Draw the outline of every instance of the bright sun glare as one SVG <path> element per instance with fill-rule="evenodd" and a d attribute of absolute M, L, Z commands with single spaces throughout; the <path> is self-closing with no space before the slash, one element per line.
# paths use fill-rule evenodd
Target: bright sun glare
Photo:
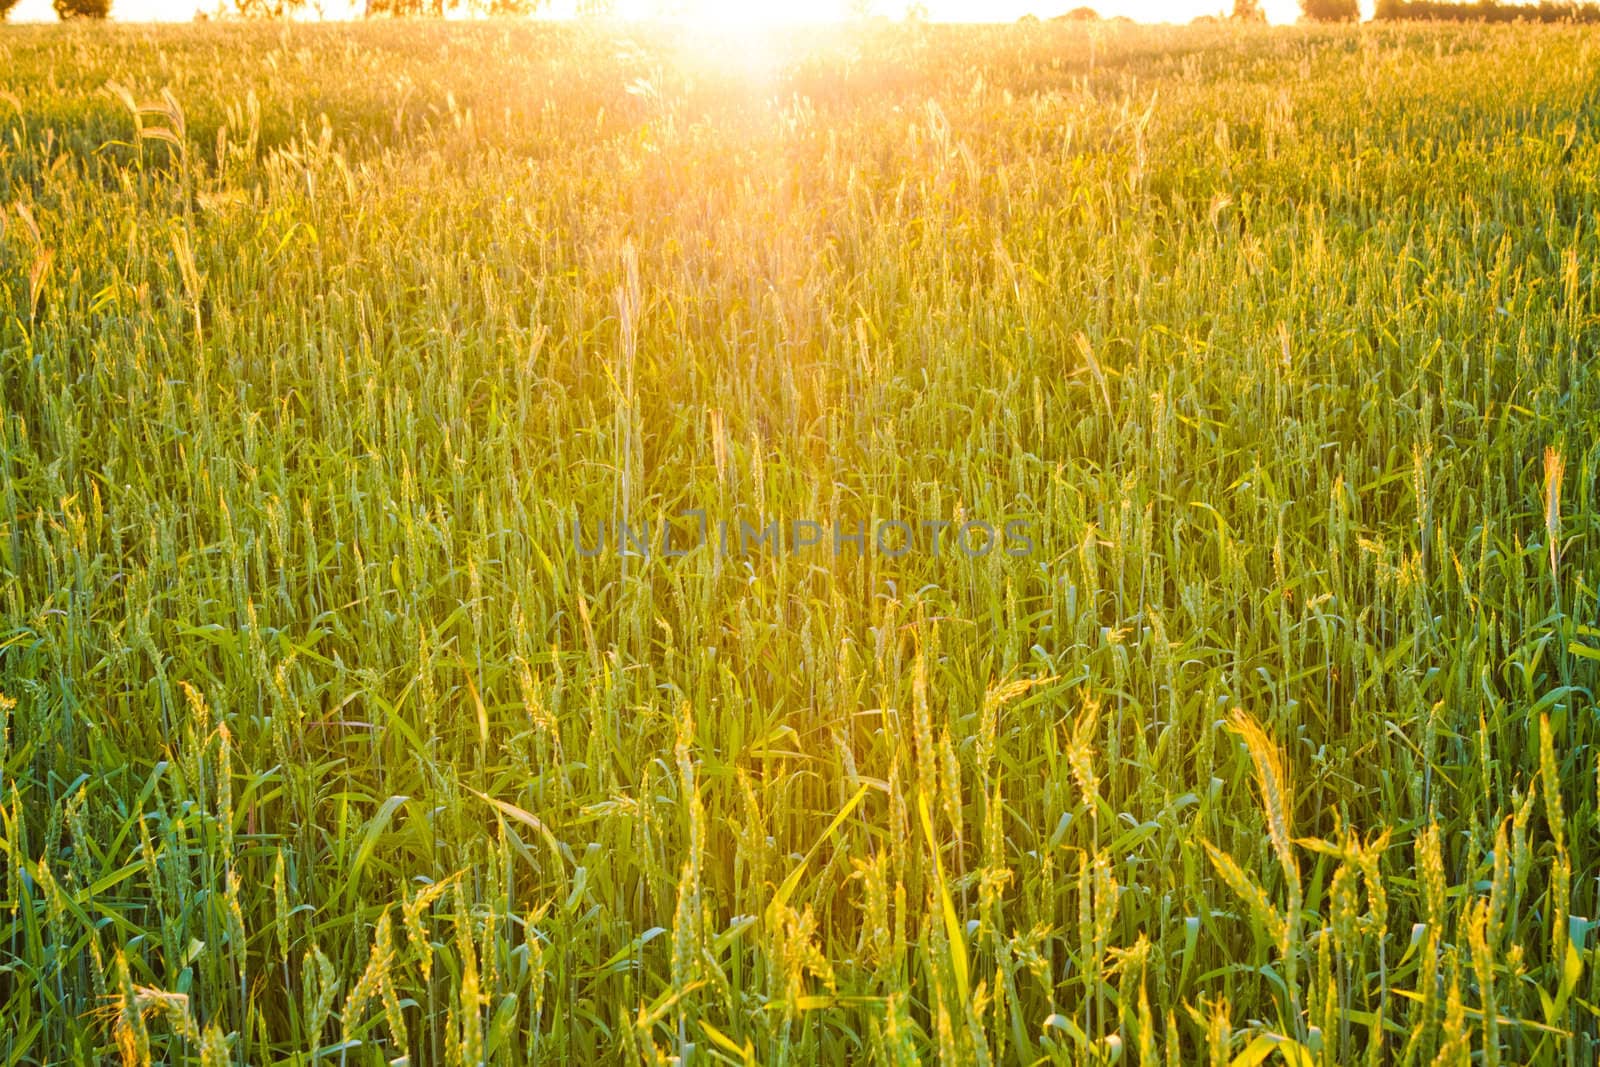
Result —
<path fill-rule="evenodd" d="M 744 0 L 692 0 L 681 6 L 681 17 L 686 21 L 709 27 L 777 26 L 797 23 L 834 21 L 846 15 L 842 4 L 806 2 L 802 0 L 780 0 L 764 3 L 751 3 Z M 663 7 L 658 0 L 623 0 L 617 6 L 617 13 L 624 18 L 650 18 L 659 13 Z"/>

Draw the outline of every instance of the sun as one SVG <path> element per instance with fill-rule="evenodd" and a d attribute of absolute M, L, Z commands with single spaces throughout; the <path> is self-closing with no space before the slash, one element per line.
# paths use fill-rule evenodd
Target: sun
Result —
<path fill-rule="evenodd" d="M 692 6 L 697 9 L 693 17 L 721 26 L 759 25 L 778 26 L 797 23 L 838 21 L 846 16 L 841 4 L 797 2 L 746 3 L 741 0 L 698 0 Z"/>
<path fill-rule="evenodd" d="M 622 0 L 616 6 L 616 14 L 625 19 L 649 19 L 666 14 L 671 20 L 705 28 L 746 29 L 838 21 L 847 17 L 846 5 L 840 0 L 770 0 L 752 3 L 747 0 L 682 0 L 678 3 L 663 3 L 659 0 Z"/>
<path fill-rule="evenodd" d="M 787 33 L 800 27 L 842 23 L 848 19 L 847 0 L 771 0 L 754 3 L 743 0 L 618 0 L 611 12 L 624 21 L 664 22 L 679 27 L 678 43 L 687 66 L 713 70 L 755 87 L 770 84 L 781 66 L 782 41 Z"/>

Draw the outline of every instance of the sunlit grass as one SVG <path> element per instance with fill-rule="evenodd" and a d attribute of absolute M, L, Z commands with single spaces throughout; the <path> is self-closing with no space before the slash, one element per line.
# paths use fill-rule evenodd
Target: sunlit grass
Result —
<path fill-rule="evenodd" d="M 758 69 L 673 29 L 623 35 L 527 25 L 17 29 L 0 36 L 0 699 L 1 1055 L 8 1062 L 376 1063 L 723 1062 L 1581 1063 L 1595 1058 L 1595 561 L 1597 50 L 1582 29 L 1181 30 L 1049 27 L 821 29 L 768 41 Z M 697 508 L 724 519 L 1031 519 L 1034 554 L 580 558 L 571 521 Z"/>

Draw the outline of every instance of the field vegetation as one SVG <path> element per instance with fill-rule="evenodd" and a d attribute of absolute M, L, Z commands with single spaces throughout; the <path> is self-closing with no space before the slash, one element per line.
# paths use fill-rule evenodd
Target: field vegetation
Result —
<path fill-rule="evenodd" d="M 781 41 L 619 27 L 402 23 L 4 28 L 0 49 L 0 1061 L 322 1065 L 528 1063 L 1593 1063 L 1597 1053 L 1597 545 L 1600 40 L 1575 27 L 846 27 Z M 573 521 L 656 521 L 695 507 L 716 520 L 1031 522 L 1033 552 L 579 554 Z"/>

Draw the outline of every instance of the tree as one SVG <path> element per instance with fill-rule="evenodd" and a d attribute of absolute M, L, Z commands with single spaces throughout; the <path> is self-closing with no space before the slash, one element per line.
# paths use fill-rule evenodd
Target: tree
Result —
<path fill-rule="evenodd" d="M 1233 21 L 1252 23 L 1266 23 L 1266 16 L 1259 0 L 1235 0 L 1230 17 Z"/>
<path fill-rule="evenodd" d="M 10 11 L 16 4 L 19 0 L 0 0 L 0 22 L 4 22 Z"/>
<path fill-rule="evenodd" d="M 53 7 L 59 19 L 64 22 L 82 19 L 103 20 L 108 17 L 112 0 L 53 0 Z"/>
<path fill-rule="evenodd" d="M 1357 0 L 1301 0 L 1301 10 L 1305 20 L 1317 22 L 1350 22 L 1359 20 L 1360 12 Z"/>

